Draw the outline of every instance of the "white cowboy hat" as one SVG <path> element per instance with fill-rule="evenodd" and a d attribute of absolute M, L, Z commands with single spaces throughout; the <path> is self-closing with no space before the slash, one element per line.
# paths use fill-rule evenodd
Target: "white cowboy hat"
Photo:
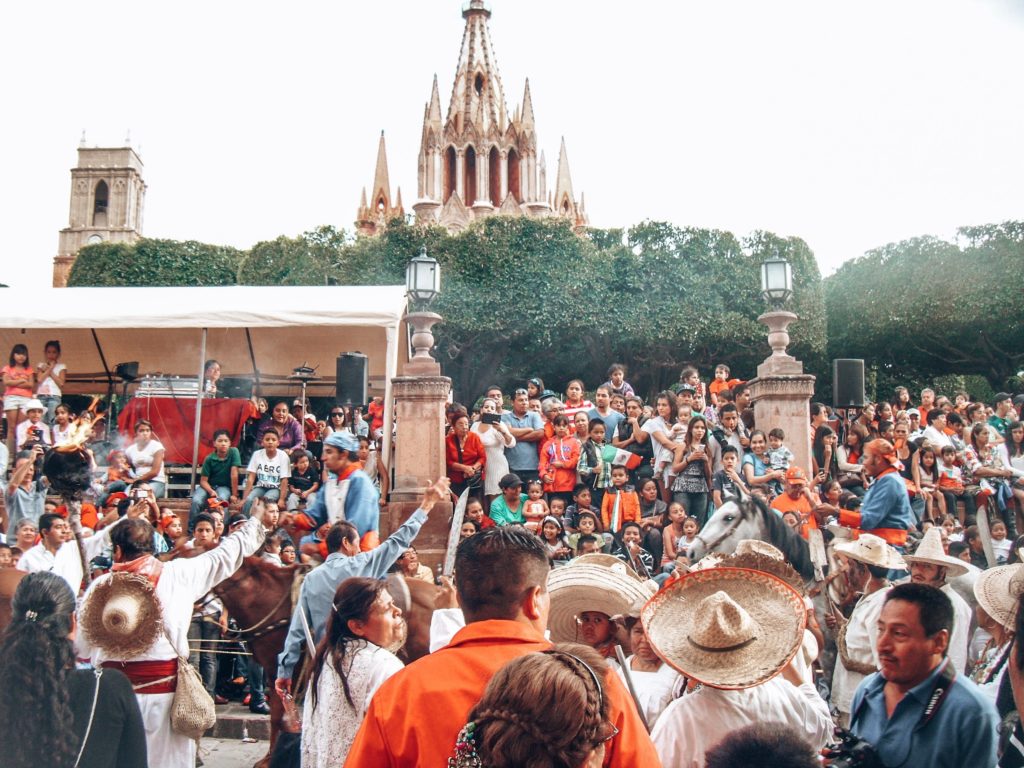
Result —
<path fill-rule="evenodd" d="M 986 613 L 1005 628 L 1013 630 L 1015 623 L 1019 599 L 1024 589 L 1024 564 L 1012 564 L 990 568 L 980 573 L 974 586 L 974 593 L 979 604 Z"/>
<path fill-rule="evenodd" d="M 900 554 L 883 539 L 872 534 L 862 533 L 856 540 L 835 544 L 835 552 L 843 554 L 849 558 L 870 565 L 896 570 L 905 570 L 906 566 Z"/>
<path fill-rule="evenodd" d="M 797 591 L 779 579 L 766 573 L 742 568 L 719 567 L 687 574 L 665 586 L 642 610 L 641 619 L 650 642 L 659 657 L 682 674 L 712 687 L 724 689 L 744 689 L 764 683 L 779 673 L 793 658 L 803 644 L 806 615 L 804 600 Z"/>
<path fill-rule="evenodd" d="M 924 535 L 914 554 L 902 556 L 907 564 L 916 562 L 937 565 L 947 569 L 946 581 L 969 572 L 968 565 L 963 561 L 946 554 L 942 545 L 940 528 L 933 526 Z"/>
<path fill-rule="evenodd" d="M 548 579 L 548 589 L 550 596 L 550 609 L 548 625 L 552 642 L 577 642 L 577 617 L 581 614 L 590 611 L 602 613 L 610 617 L 630 615 L 637 603 L 645 603 L 654 592 L 648 583 L 637 580 L 622 562 L 622 570 L 599 565 L 584 563 L 551 570 Z"/>
<path fill-rule="evenodd" d="M 79 614 L 80 627 L 91 645 L 101 649 L 110 657 L 119 660 L 129 660 L 145 652 L 162 633 L 162 613 L 152 585 L 145 577 L 125 572 L 119 572 L 96 584 L 87 595 Z"/>

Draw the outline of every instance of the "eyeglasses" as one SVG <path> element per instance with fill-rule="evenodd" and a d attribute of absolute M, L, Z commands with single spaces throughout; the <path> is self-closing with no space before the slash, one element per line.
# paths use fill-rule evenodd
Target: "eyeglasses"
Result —
<path fill-rule="evenodd" d="M 344 412 L 338 411 L 340 412 L 331 412 L 330 414 L 332 417 L 337 416 L 344 416 Z"/>
<path fill-rule="evenodd" d="M 514 394 L 515 396 L 524 395 L 528 395 L 528 390 L 521 388 L 514 390 Z"/>

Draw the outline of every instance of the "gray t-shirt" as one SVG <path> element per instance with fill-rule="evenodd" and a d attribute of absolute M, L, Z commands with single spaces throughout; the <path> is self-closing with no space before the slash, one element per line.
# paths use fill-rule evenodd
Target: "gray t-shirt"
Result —
<path fill-rule="evenodd" d="M 39 517 L 43 514 L 46 495 L 46 486 L 41 479 L 35 479 L 27 490 L 19 485 L 12 494 L 8 488 L 5 492 L 5 502 L 8 515 L 8 531 L 13 532 L 21 519 L 26 518 L 31 520 L 38 526 Z"/>
<path fill-rule="evenodd" d="M 515 472 L 521 470 L 536 471 L 539 465 L 538 442 L 517 441 L 515 446 L 505 448 L 505 455 L 509 465 L 510 471 Z M 532 430 L 543 429 L 543 423 L 540 415 L 530 410 L 521 418 L 511 411 L 501 414 L 501 421 L 511 428 L 520 429 L 528 428 Z"/>

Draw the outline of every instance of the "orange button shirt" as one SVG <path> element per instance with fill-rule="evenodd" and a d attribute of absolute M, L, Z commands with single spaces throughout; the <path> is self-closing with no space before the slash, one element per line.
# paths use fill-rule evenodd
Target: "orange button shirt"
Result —
<path fill-rule="evenodd" d="M 489 620 L 469 624 L 456 634 L 449 645 L 413 663 L 390 678 L 376 692 L 344 764 L 350 768 L 414 768 L 420 766 L 444 766 L 453 754 L 456 738 L 494 673 L 506 663 L 525 654 L 547 650 L 552 644 L 532 627 L 515 621 Z M 659 766 L 658 756 L 629 696 L 616 673 L 610 670 L 603 683 L 609 706 L 609 719 L 620 731 L 607 745 L 604 766 Z"/>
<path fill-rule="evenodd" d="M 811 503 L 803 493 L 798 499 L 794 500 L 786 493 L 782 493 L 771 502 L 771 508 L 782 514 L 786 512 L 793 512 L 801 519 L 800 533 L 804 539 L 809 539 L 809 530 L 818 528 L 816 519 L 812 513 L 813 509 Z"/>

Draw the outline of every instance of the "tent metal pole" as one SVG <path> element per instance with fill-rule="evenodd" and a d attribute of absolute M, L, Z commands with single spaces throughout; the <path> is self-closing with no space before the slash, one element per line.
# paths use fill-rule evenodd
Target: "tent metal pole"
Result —
<path fill-rule="evenodd" d="M 246 339 L 254 377 L 254 384 L 255 390 L 252 396 L 257 397 L 261 396 L 261 388 L 259 376 L 259 372 L 257 367 L 253 344 L 251 338 L 250 329 L 246 326 L 245 331 Z"/>
<path fill-rule="evenodd" d="M 195 413 L 193 443 L 192 466 L 190 486 L 190 498 L 195 489 L 196 482 L 200 435 L 202 408 L 204 396 L 204 380 L 206 352 L 208 329 L 204 327 L 202 331 L 199 362 L 198 388 Z"/>
<path fill-rule="evenodd" d="M 114 385 L 114 381 L 97 334 L 95 329 L 90 329 L 95 345 L 108 380 L 107 409 L 105 422 L 104 440 L 109 441 L 112 417 L 112 401 Z"/>

